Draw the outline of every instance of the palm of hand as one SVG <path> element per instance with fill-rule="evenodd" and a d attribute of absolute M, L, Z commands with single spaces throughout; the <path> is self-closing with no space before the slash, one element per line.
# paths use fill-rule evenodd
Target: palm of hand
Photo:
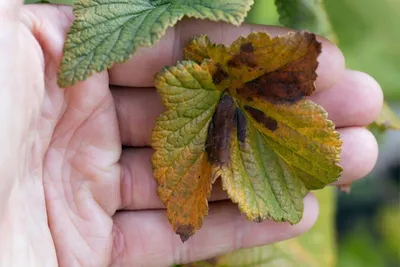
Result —
<path fill-rule="evenodd" d="M 317 215 L 317 204 L 312 196 L 306 197 L 304 219 L 297 225 L 279 224 L 267 221 L 261 224 L 254 224 L 246 221 L 229 201 L 210 202 L 210 213 L 200 231 L 184 245 L 171 230 L 156 194 L 156 188 L 149 162 L 150 148 L 141 148 L 134 151 L 136 163 L 130 163 L 133 157 L 121 154 L 121 145 L 135 145 L 134 138 L 139 139 L 136 144 L 141 147 L 145 145 L 154 120 L 163 108 L 154 89 L 148 81 L 161 66 L 174 63 L 179 56 L 172 53 L 194 35 L 207 32 L 214 40 L 228 42 L 247 32 L 266 29 L 247 26 L 240 28 L 206 22 L 186 22 L 167 33 L 161 44 L 146 54 L 137 56 L 125 65 L 114 68 L 110 76 L 106 73 L 98 74 L 86 81 L 66 90 L 57 87 L 56 78 L 66 31 L 72 19 L 70 8 L 42 6 L 23 9 L 18 38 L 20 44 L 18 57 L 13 59 L 14 89 L 23 99 L 16 98 L 12 111 L 14 121 L 21 122 L 9 135 L 22 136 L 24 150 L 19 156 L 26 167 L 22 172 L 22 192 L 16 197 L 18 201 L 26 203 L 22 212 L 26 217 L 25 221 L 14 226 L 17 233 L 31 237 L 31 243 L 40 241 L 41 245 L 33 248 L 36 262 L 40 266 L 86 266 L 163 266 L 209 258 L 238 248 L 256 246 L 279 241 L 300 234 L 312 226 Z M 338 184 L 347 184 L 363 176 L 370 171 L 376 160 L 376 143 L 370 133 L 361 127 L 372 121 L 379 112 L 382 96 L 379 86 L 366 75 L 344 70 L 342 55 L 336 47 L 324 40 L 317 91 L 313 100 L 325 107 L 338 128 L 344 142 L 341 164 L 344 168 L 344 172 Z M 137 67 L 152 61 L 156 62 L 153 67 L 130 80 L 131 72 L 140 73 Z M 226 196 L 219 186 L 214 185 L 211 200 L 225 200 Z M 110 91 L 109 83 L 127 87 L 140 87 L 143 89 L 115 90 Z M 267 30 L 275 34 L 281 34 L 287 30 L 271 27 Z M 134 114 L 137 118 L 120 119 L 123 114 Z M 351 100 L 356 96 L 358 100 L 358 106 L 352 105 Z M 137 175 L 125 175 L 130 167 Z M 31 261 L 20 266 L 35 266 Z M 129 210 L 121 213 L 114 214 L 119 210 Z M 143 126 L 137 116 L 142 116 Z"/>
<path fill-rule="evenodd" d="M 37 87 L 35 99 L 43 98 L 43 104 L 37 118 L 31 118 L 39 123 L 35 128 L 35 139 L 37 158 L 32 156 L 32 160 L 42 159 L 31 165 L 30 174 L 43 170 L 39 179 L 43 181 L 43 194 L 31 200 L 41 202 L 45 199 L 48 221 L 59 262 L 63 266 L 104 266 L 109 264 L 113 242 L 112 233 L 113 224 L 111 217 L 120 205 L 119 192 L 120 171 L 119 160 L 121 152 L 121 143 L 116 113 L 113 99 L 109 89 L 107 74 L 101 74 L 68 90 L 61 89 L 56 85 L 57 67 L 61 58 L 62 43 L 57 40 L 64 32 L 63 25 L 57 25 L 61 28 L 52 32 L 47 27 L 33 28 L 32 32 L 40 42 L 38 46 L 29 31 L 23 31 L 22 42 L 26 48 L 26 57 L 30 58 L 34 55 L 39 55 L 40 60 L 31 61 L 30 70 L 43 71 L 40 63 L 44 63 L 44 83 Z M 38 72 L 31 77 L 39 80 L 43 74 Z M 45 26 L 52 19 L 49 15 L 43 22 Z M 55 251 L 51 247 L 47 251 Z M 62 12 L 56 15 L 63 16 Z"/>

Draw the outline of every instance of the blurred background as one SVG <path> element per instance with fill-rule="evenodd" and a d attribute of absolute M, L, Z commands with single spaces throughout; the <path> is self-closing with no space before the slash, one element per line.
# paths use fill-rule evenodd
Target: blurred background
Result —
<path fill-rule="evenodd" d="M 389 131 L 385 133 L 372 129 L 376 135 L 380 145 L 380 154 L 378 162 L 374 170 L 367 178 L 353 184 L 350 194 L 336 192 L 336 202 L 335 235 L 337 256 L 336 267 L 400 267 L 400 131 Z M 339 46 L 345 55 L 348 68 L 359 70 L 366 72 L 376 79 L 381 84 L 386 100 L 400 115 L 400 0 L 324 0 L 327 17 L 331 24 L 331 29 Z M 256 0 L 255 7 L 249 15 L 247 22 L 279 25 L 278 16 L 273 0 Z M 48 0 L 54 3 L 70 4 L 74 0 Z M 39 0 L 25 0 L 29 3 L 40 2 Z M 301 0 L 305 2 L 313 2 L 319 0 Z"/>
<path fill-rule="evenodd" d="M 342 267 L 387 267 L 400 267 L 400 131 L 389 131 L 383 135 L 376 132 L 380 148 L 380 154 L 378 162 L 374 170 L 367 178 L 353 184 L 351 194 L 338 193 L 337 200 L 336 224 L 338 247 L 338 266 Z M 366 72 L 376 79 L 380 84 L 385 94 L 385 98 L 399 115 L 400 107 L 400 51 L 399 47 L 400 39 L 400 0 L 324 0 L 326 8 L 334 32 L 337 36 L 339 45 L 345 55 L 348 67 Z"/>

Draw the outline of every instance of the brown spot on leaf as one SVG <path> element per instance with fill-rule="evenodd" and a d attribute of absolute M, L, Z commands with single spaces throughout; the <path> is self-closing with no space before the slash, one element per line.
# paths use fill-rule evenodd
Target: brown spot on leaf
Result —
<path fill-rule="evenodd" d="M 237 130 L 237 134 L 239 142 L 244 143 L 245 143 L 246 136 L 247 132 L 247 122 L 245 117 L 241 110 L 238 108 L 236 108 L 236 113 L 235 111 L 236 120 L 235 118 Z"/>
<path fill-rule="evenodd" d="M 235 105 L 233 100 L 231 96 L 225 93 L 221 98 L 215 111 L 211 122 L 209 126 L 205 149 L 209 160 L 212 164 L 221 165 L 229 162 L 229 143 L 235 122 Z"/>
<path fill-rule="evenodd" d="M 176 234 L 178 234 L 179 235 L 181 240 L 183 243 L 189 239 L 194 233 L 195 231 L 194 227 L 191 225 L 187 224 L 185 225 L 178 225 L 176 229 Z"/>
<path fill-rule="evenodd" d="M 216 70 L 212 76 L 212 81 L 213 79 L 214 84 L 218 84 L 229 77 L 229 74 L 223 70 L 221 64 L 217 63 L 216 66 Z"/>
<path fill-rule="evenodd" d="M 264 114 L 264 112 L 246 105 L 244 107 L 246 111 L 248 111 L 253 118 L 258 122 L 261 124 L 262 124 L 267 128 L 272 131 L 274 131 L 278 128 L 278 124 L 276 120 L 275 119 Z"/>
<path fill-rule="evenodd" d="M 253 43 L 248 42 L 250 43 L 246 43 L 242 45 L 241 44 L 240 50 L 241 52 L 248 53 L 254 52 L 254 48 L 252 44 Z"/>
<path fill-rule="evenodd" d="M 239 54 L 233 55 L 231 59 L 226 64 L 230 67 L 239 67 L 243 65 L 245 65 L 251 68 L 255 68 L 257 65 L 256 61 L 254 57 L 254 48 L 252 44 L 250 43 L 245 43 L 240 47 L 240 51 Z"/>

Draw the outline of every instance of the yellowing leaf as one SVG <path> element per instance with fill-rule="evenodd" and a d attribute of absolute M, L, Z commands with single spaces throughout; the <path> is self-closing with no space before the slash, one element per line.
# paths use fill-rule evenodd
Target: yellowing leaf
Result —
<path fill-rule="evenodd" d="M 317 58 L 322 49 L 312 33 L 291 33 L 281 37 L 271 38 L 265 33 L 253 33 L 246 37 L 241 37 L 229 47 L 212 44 L 205 35 L 195 39 L 185 49 L 185 57 L 198 63 L 192 63 L 201 73 L 208 72 L 208 76 L 202 80 L 213 84 L 213 90 L 218 93 L 219 99 L 209 98 L 213 106 L 208 111 L 213 113 L 212 118 L 207 117 L 208 129 L 200 144 L 210 165 L 211 182 L 221 177 L 223 187 L 227 192 L 232 201 L 238 203 L 240 210 L 251 220 L 258 222 L 268 219 L 279 221 L 287 221 L 294 224 L 300 221 L 303 211 L 303 199 L 309 190 L 322 188 L 339 177 L 342 170 L 338 164 L 342 143 L 333 123 L 327 119 L 327 114 L 323 108 L 303 97 L 314 93 L 314 82 L 316 78 Z M 155 82 L 168 108 L 167 114 L 180 107 L 186 110 L 193 108 L 186 104 L 186 98 L 182 98 L 182 103 L 171 106 L 168 100 L 175 88 Z M 156 153 L 168 156 L 173 149 L 158 152 L 159 146 Z M 181 166 L 174 166 L 171 171 L 181 170 Z M 168 178 L 163 178 L 160 188 L 166 183 Z M 156 170 L 155 175 L 159 182 L 161 177 Z M 166 75 L 161 74 L 156 79 L 156 82 Z M 186 155 L 189 161 L 193 155 Z M 183 142 L 175 145 L 184 146 Z M 196 182 L 194 175 L 191 181 Z M 186 194 L 183 189 L 181 196 Z M 161 199 L 166 198 L 160 193 Z M 186 93 L 191 95 L 191 89 Z M 183 158 L 181 164 L 186 164 Z M 153 161 L 156 168 L 158 163 Z M 200 66 L 196 64 L 202 62 Z"/>
<path fill-rule="evenodd" d="M 166 68 L 156 76 L 155 82 L 160 94 L 162 95 L 164 104 L 168 110 L 157 119 L 150 143 L 156 151 L 152 158 L 154 173 L 159 185 L 158 192 L 167 209 L 168 217 L 176 233 L 181 236 L 182 241 L 187 240 L 195 231 L 201 227 L 203 216 L 207 214 L 208 208 L 207 198 L 211 188 L 211 167 L 208 161 L 204 146 L 207 136 L 208 127 L 221 93 L 216 90 L 206 66 L 201 66 L 191 62 L 183 62 L 174 67 Z"/>
<path fill-rule="evenodd" d="M 127 61 L 133 52 L 139 47 L 152 45 L 159 40 L 169 26 L 172 26 L 184 16 L 217 21 L 224 21 L 239 25 L 244 19 L 254 0 L 122 0 L 77 0 L 73 7 L 75 19 L 69 31 L 64 47 L 64 54 L 58 76 L 58 84 L 62 87 L 70 86 L 79 81 L 85 80 L 95 72 L 100 72 L 109 68 L 115 63 Z"/>

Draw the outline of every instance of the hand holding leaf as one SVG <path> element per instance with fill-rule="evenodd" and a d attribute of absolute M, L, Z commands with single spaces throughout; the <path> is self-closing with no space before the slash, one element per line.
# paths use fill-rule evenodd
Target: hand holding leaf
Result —
<path fill-rule="evenodd" d="M 158 120 L 152 136 L 152 145 L 156 150 L 153 159 L 154 174 L 159 184 L 159 194 L 167 208 L 168 217 L 176 232 L 184 242 L 201 227 L 203 216 L 207 214 L 207 199 L 212 183 L 218 178 L 222 179 L 223 186 L 232 200 L 238 203 L 241 210 L 251 220 L 260 222 L 266 219 L 296 223 L 301 219 L 303 210 L 303 198 L 310 189 L 319 189 L 336 180 L 342 169 L 338 164 L 341 147 L 341 141 L 326 113 L 321 107 L 303 98 L 314 93 L 314 82 L 316 78 L 317 58 L 321 49 L 313 34 L 303 32 L 272 38 L 265 33 L 253 33 L 237 40 L 229 47 L 212 44 L 205 35 L 194 39 L 185 50 L 186 61 L 180 63 L 176 66 L 166 68 L 155 77 L 155 84 L 161 95 L 167 110 Z"/>

